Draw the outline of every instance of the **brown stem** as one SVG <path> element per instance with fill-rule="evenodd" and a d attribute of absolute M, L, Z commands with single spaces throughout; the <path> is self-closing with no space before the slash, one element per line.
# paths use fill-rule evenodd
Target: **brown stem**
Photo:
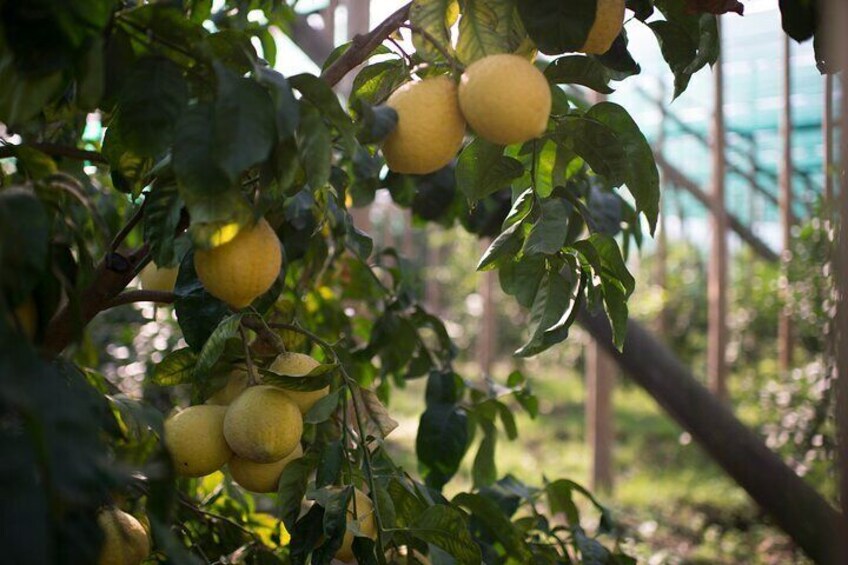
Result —
<path fill-rule="evenodd" d="M 0 158 L 14 157 L 18 148 L 23 146 L 30 147 L 52 156 L 63 157 L 78 160 L 86 160 L 97 163 L 104 164 L 109 163 L 101 153 L 52 143 L 27 143 L 19 145 L 8 145 L 0 146 Z"/>
<path fill-rule="evenodd" d="M 335 85 L 348 73 L 364 61 L 388 36 L 399 28 L 408 18 L 410 4 L 406 4 L 391 15 L 371 31 L 366 34 L 361 34 L 354 37 L 350 48 L 322 73 L 321 78 L 331 86 Z"/>
<path fill-rule="evenodd" d="M 115 297 L 105 306 L 104 310 L 127 304 L 142 302 L 153 302 L 167 304 L 173 303 L 175 299 L 175 295 L 173 292 L 148 290 L 131 290 L 122 292 Z"/>
<path fill-rule="evenodd" d="M 116 251 L 118 247 L 142 218 L 145 205 L 148 201 L 146 197 L 142 203 L 127 222 L 116 235 L 110 245 L 110 251 Z"/>

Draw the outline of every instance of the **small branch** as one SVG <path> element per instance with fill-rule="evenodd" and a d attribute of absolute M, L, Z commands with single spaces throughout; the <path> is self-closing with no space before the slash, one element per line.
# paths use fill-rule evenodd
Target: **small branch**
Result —
<path fill-rule="evenodd" d="M 426 30 L 410 23 L 408 24 L 403 24 L 400 26 L 420 35 L 438 51 L 442 56 L 451 66 L 455 74 L 459 74 L 459 71 L 463 69 L 463 66 L 452 56 L 448 52 L 435 36 Z"/>
<path fill-rule="evenodd" d="M 257 337 L 275 349 L 279 353 L 283 353 L 287 351 L 281 339 L 265 322 L 257 312 L 254 317 L 246 317 L 242 319 L 242 324 L 256 333 Z"/>
<path fill-rule="evenodd" d="M 250 352 L 249 344 L 244 324 L 239 324 L 239 332 L 243 345 L 248 376 L 248 386 L 254 386 L 259 382 Z"/>
<path fill-rule="evenodd" d="M 112 251 L 116 251 L 120 245 L 142 218 L 144 208 L 148 200 L 145 198 L 142 203 L 127 222 L 116 235 L 112 241 L 109 248 Z"/>
<path fill-rule="evenodd" d="M 335 85 L 348 73 L 364 61 L 374 50 L 378 46 L 403 24 L 408 18 L 410 4 L 406 4 L 391 15 L 371 31 L 366 34 L 355 36 L 349 49 L 342 55 L 322 73 L 321 78 L 331 86 Z"/>
<path fill-rule="evenodd" d="M 173 303 L 175 299 L 175 295 L 173 292 L 148 290 L 132 290 L 120 293 L 114 298 L 108 302 L 104 310 L 127 304 L 142 302 L 153 302 L 167 304 Z"/>
<path fill-rule="evenodd" d="M 49 155 L 57 157 L 63 157 L 77 160 L 88 161 L 101 164 L 108 164 L 107 160 L 101 153 L 57 144 L 47 143 L 26 143 L 18 145 L 8 145 L 0 146 L 0 158 L 16 157 L 16 150 L 20 147 L 30 147 Z"/>

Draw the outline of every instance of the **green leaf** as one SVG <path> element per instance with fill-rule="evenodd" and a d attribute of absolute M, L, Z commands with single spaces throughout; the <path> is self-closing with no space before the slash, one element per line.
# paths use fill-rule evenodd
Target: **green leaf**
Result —
<path fill-rule="evenodd" d="M 283 470 L 278 485 L 278 491 L 277 505 L 278 513 L 288 531 L 292 533 L 296 521 L 300 513 L 310 474 L 315 465 L 314 461 L 309 455 L 290 461 Z"/>
<path fill-rule="evenodd" d="M 155 365 L 151 380 L 152 383 L 160 386 L 172 386 L 191 382 L 193 378 L 195 365 L 197 364 L 197 354 L 189 348 L 185 347 L 171 352 L 164 357 L 161 362 Z"/>
<path fill-rule="evenodd" d="M 564 479 L 560 479 L 545 485 L 545 490 L 548 500 L 548 505 L 552 514 L 563 513 L 571 526 L 579 526 L 580 522 L 580 517 L 579 510 L 573 500 L 573 482 Z"/>
<path fill-rule="evenodd" d="M 219 244 L 220 240 L 221 228 L 229 229 L 234 225 L 241 228 L 254 220 L 254 212 L 240 191 L 234 188 L 224 192 L 216 194 L 195 193 L 187 189 L 181 191 L 191 218 L 189 233 L 193 244 L 196 249 L 209 249 Z"/>
<path fill-rule="evenodd" d="M 648 221 L 652 235 L 655 231 L 659 210 L 660 190 L 659 175 L 651 147 L 636 123 L 624 108 L 612 102 L 602 102 L 594 106 L 587 112 L 586 116 L 594 119 L 613 130 L 624 152 L 626 167 L 624 180 L 635 201 L 637 210 L 643 213 Z"/>
<path fill-rule="evenodd" d="M 215 147 L 219 165 L 228 177 L 231 183 L 236 183 L 244 171 L 251 166 L 266 160 L 276 139 L 275 114 L 271 100 L 266 90 L 253 80 L 241 77 L 223 66 L 216 64 L 217 92 L 214 109 L 214 119 Z"/>
<path fill-rule="evenodd" d="M 214 107 L 207 103 L 201 103 L 189 108 L 182 116 L 177 125 L 173 154 L 173 168 L 178 179 L 183 198 L 189 203 L 193 194 L 195 198 L 226 191 L 231 183 L 225 172 L 220 166 L 215 139 Z"/>
<path fill-rule="evenodd" d="M 395 59 L 383 61 L 364 67 L 356 76 L 353 82 L 350 98 L 351 104 L 357 101 L 365 102 L 372 105 L 384 102 L 388 96 L 408 80 L 409 76 L 408 70 L 402 60 Z"/>
<path fill-rule="evenodd" d="M 317 467 L 315 483 L 316 488 L 321 488 L 325 486 L 335 484 L 341 474 L 342 466 L 345 456 L 345 450 L 340 440 L 335 440 L 323 447 L 321 454 L 321 458 Z"/>
<path fill-rule="evenodd" d="M 29 298 L 39 279 L 47 269 L 49 257 L 50 222 L 42 204 L 33 193 L 21 188 L 8 188 L 0 192 L 0 290 L 14 304 L 19 304 Z"/>
<path fill-rule="evenodd" d="M 106 131 L 101 154 L 108 160 L 112 182 L 117 190 L 137 196 L 141 191 L 147 175 L 153 167 L 154 162 L 152 158 L 144 157 L 133 151 L 125 144 L 120 119 L 115 119 L 110 124 Z"/>
<path fill-rule="evenodd" d="M 444 48 L 450 55 L 453 50 L 451 43 L 450 29 L 458 16 L 458 6 L 456 0 L 414 0 L 411 5 L 409 15 L 410 23 L 416 28 L 424 30 Z M 412 38 L 416 53 L 428 62 L 434 62 L 443 61 L 443 57 L 438 49 L 434 47 L 431 41 L 424 37 L 421 33 L 413 32 Z"/>
<path fill-rule="evenodd" d="M 352 153 L 355 129 L 350 117 L 340 104 L 337 96 L 327 83 L 314 75 L 300 74 L 289 78 L 290 85 L 301 93 L 305 99 L 312 103 L 329 122 L 339 131 L 348 150 Z"/>
<path fill-rule="evenodd" d="M 211 296 L 205 289 L 197 277 L 194 267 L 194 252 L 190 252 L 182 259 L 175 288 L 176 298 L 174 304 L 178 322 L 186 342 L 193 351 L 200 352 L 208 338 L 221 320 L 229 314 L 229 308 L 221 301 Z"/>
<path fill-rule="evenodd" d="M 481 419 L 479 424 L 482 429 L 484 434 L 480 444 L 472 466 L 472 475 L 473 485 L 475 489 L 491 485 L 497 480 L 497 469 L 495 461 L 495 455 L 497 440 L 497 431 L 492 420 Z"/>
<path fill-rule="evenodd" d="M 229 316 L 220 321 L 214 330 L 204 344 L 198 356 L 194 370 L 195 378 L 200 378 L 205 376 L 218 360 L 224 351 L 225 344 L 230 339 L 236 336 L 239 327 L 244 314 L 240 313 L 236 313 Z"/>
<path fill-rule="evenodd" d="M 596 0 L 570 0 L 566 2 L 559 0 L 519 0 L 517 5 L 520 16 L 526 30 L 541 52 L 550 55 L 578 51 L 584 44 L 595 19 L 596 7 Z"/>
<path fill-rule="evenodd" d="M 558 273 L 550 271 L 540 285 L 531 309 L 529 325 L 534 328 L 533 333 L 529 341 L 516 351 L 515 355 L 521 357 L 529 357 L 537 354 L 562 341 L 567 337 L 569 329 L 576 315 L 578 294 L 575 292 L 577 280 L 568 280 Z"/>
<path fill-rule="evenodd" d="M 534 301 L 541 282 L 546 272 L 546 260 L 544 255 L 522 256 L 518 261 L 506 262 L 501 265 L 499 273 L 501 287 L 506 294 L 515 296 L 519 304 L 527 308 L 531 307 Z"/>
<path fill-rule="evenodd" d="M 518 34 L 513 28 L 518 22 L 513 16 L 514 6 L 512 2 L 497 0 L 460 0 L 462 16 L 459 22 L 459 34 L 455 53 L 463 64 L 468 65 L 488 55 L 513 52 L 517 46 L 510 42 L 510 38 Z"/>
<path fill-rule="evenodd" d="M 340 395 L 339 390 L 336 390 L 316 402 L 304 416 L 304 423 L 314 424 L 318 424 L 328 420 L 338 407 Z"/>
<path fill-rule="evenodd" d="M 78 61 L 76 103 L 81 109 L 92 111 L 96 109 L 104 93 L 105 87 L 105 53 L 103 37 L 92 37 L 84 54 Z"/>
<path fill-rule="evenodd" d="M 561 149 L 553 140 L 548 139 L 542 142 L 540 149 L 536 140 L 532 141 L 533 147 L 533 157 L 535 162 L 533 167 L 532 174 L 533 189 L 540 197 L 545 198 L 549 197 L 552 193 L 554 188 L 555 182 L 554 174 L 558 164 L 558 159 Z"/>
<path fill-rule="evenodd" d="M 297 101 L 286 78 L 276 70 L 260 67 L 256 70 L 257 80 L 269 89 L 275 110 L 275 119 L 278 139 L 283 140 L 292 136 L 295 132 L 299 122 L 300 115 Z"/>
<path fill-rule="evenodd" d="M 174 126 L 185 110 L 188 99 L 188 87 L 182 75 L 182 69 L 165 57 L 149 57 L 140 60 L 135 64 L 124 84 L 119 100 L 119 105 L 122 139 L 126 147 L 131 151 L 143 157 L 156 157 L 172 145 L 174 137 Z"/>
<path fill-rule="evenodd" d="M 466 508 L 471 512 L 472 516 L 484 526 L 495 540 L 499 541 L 510 556 L 514 558 L 520 563 L 532 563 L 532 555 L 521 533 L 511 522 L 500 506 L 491 499 L 479 494 L 469 493 L 460 493 L 451 500 L 453 504 Z"/>
<path fill-rule="evenodd" d="M 607 52 L 599 55 L 591 55 L 591 58 L 599 62 L 606 68 L 609 78 L 613 80 L 620 81 L 628 77 L 641 73 L 641 67 L 633 58 L 628 49 L 628 40 L 626 30 L 623 29 L 621 33 L 616 37 Z"/>
<path fill-rule="evenodd" d="M 481 138 L 477 138 L 468 145 L 460 153 L 456 169 L 456 181 L 459 188 L 469 199 L 479 200 L 509 185 L 512 180 L 523 175 L 524 169 L 520 162 L 515 159 L 503 155 L 504 148 L 486 141 Z"/>
<path fill-rule="evenodd" d="M 575 84 L 585 86 L 603 94 L 610 94 L 615 91 L 608 86 L 610 78 L 606 68 L 597 60 L 589 56 L 571 55 L 558 58 L 549 64 L 544 72 L 550 83 L 555 84 Z"/>
<path fill-rule="evenodd" d="M 496 406 L 499 414 L 506 434 L 510 441 L 515 440 L 518 436 L 518 432 L 514 416 L 510 408 L 502 402 L 496 400 Z M 520 390 L 515 392 L 521 392 Z"/>
<path fill-rule="evenodd" d="M 277 372 L 266 369 L 259 369 L 264 383 L 288 390 L 307 391 L 314 391 L 322 389 L 326 387 L 331 383 L 333 375 L 338 366 L 335 364 L 320 364 L 310 371 L 307 375 L 295 376 L 284 375 Z"/>
<path fill-rule="evenodd" d="M 625 150 L 614 131 L 604 124 L 592 118 L 571 116 L 561 122 L 555 133 L 563 143 L 570 143 L 575 153 L 585 160 L 595 173 L 604 177 L 611 186 L 620 186 L 625 180 L 630 165 L 627 163 Z"/>
<path fill-rule="evenodd" d="M 649 23 L 648 25 L 655 35 L 660 45 L 662 54 L 675 76 L 674 85 L 674 98 L 676 98 L 686 90 L 692 73 L 686 71 L 696 56 L 696 44 L 683 26 L 673 22 L 660 20 Z"/>
<path fill-rule="evenodd" d="M 65 82 L 62 73 L 58 71 L 39 77 L 26 77 L 20 74 L 15 67 L 15 61 L 0 37 L 0 51 L 4 54 L 0 59 L 0 83 L 5 86 L 0 89 L 0 121 L 9 126 L 17 126 L 37 116 L 48 103 L 61 94 Z"/>
<path fill-rule="evenodd" d="M 19 145 L 14 147 L 14 154 L 17 161 L 18 169 L 32 179 L 39 180 L 56 173 L 58 169 L 56 162 L 49 156 L 41 151 L 33 147 L 25 145 Z"/>
<path fill-rule="evenodd" d="M 471 537 L 463 515 L 459 510 L 447 505 L 434 505 L 423 512 L 408 530 L 415 537 L 439 547 L 454 557 L 459 564 L 478 565 L 482 562 L 480 549 Z"/>
<path fill-rule="evenodd" d="M 416 451 L 422 476 L 429 487 L 441 489 L 457 471 L 460 463 L 468 447 L 469 440 L 468 417 L 464 409 L 455 404 L 430 404 L 421 417 L 416 438 Z"/>
<path fill-rule="evenodd" d="M 413 524 L 418 517 L 428 508 L 427 504 L 409 487 L 396 476 L 388 478 L 388 484 L 386 488 L 393 505 L 397 527 L 406 528 Z"/>
<path fill-rule="evenodd" d="M 523 240 L 522 223 L 515 223 L 503 231 L 490 245 L 484 253 L 478 263 L 477 271 L 486 271 L 491 270 L 497 267 L 505 261 L 513 259 L 521 249 Z"/>
<path fill-rule="evenodd" d="M 179 223 L 183 202 L 179 195 L 176 184 L 168 183 L 154 186 L 145 198 L 145 205 L 143 214 L 144 220 L 143 226 L 144 240 L 150 247 L 151 256 L 156 265 L 162 267 L 174 266 L 178 260 L 175 250 L 175 244 L 176 230 Z"/>
<path fill-rule="evenodd" d="M 309 184 L 313 189 L 319 189 L 329 184 L 331 165 L 331 138 L 330 131 L 324 123 L 322 116 L 318 109 L 310 104 L 301 103 L 300 107 L 301 113 L 300 123 L 297 132 L 299 157 L 303 164 Z"/>
<path fill-rule="evenodd" d="M 585 535 L 582 530 L 578 528 L 574 534 L 575 542 L 580 552 L 581 562 L 587 565 L 605 565 L 610 563 L 611 555 L 609 551 L 598 541 Z"/>
<path fill-rule="evenodd" d="M 564 245 L 568 226 L 568 219 L 571 213 L 571 206 L 564 200 L 556 198 L 541 201 L 539 218 L 533 225 L 524 243 L 523 252 L 528 255 L 539 254 L 552 255 L 561 250 Z"/>
<path fill-rule="evenodd" d="M 356 103 L 357 114 L 360 116 L 358 137 L 359 141 L 364 144 L 371 144 L 380 142 L 384 139 L 396 128 L 398 121 L 398 115 L 396 110 L 388 106 L 371 106 L 365 103 Z"/>

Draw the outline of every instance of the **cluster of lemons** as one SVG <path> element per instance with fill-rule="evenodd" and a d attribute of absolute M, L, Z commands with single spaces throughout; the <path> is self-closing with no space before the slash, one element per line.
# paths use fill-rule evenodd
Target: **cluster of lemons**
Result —
<path fill-rule="evenodd" d="M 550 88 L 545 76 L 527 58 L 514 54 L 497 54 L 484 57 L 470 64 L 461 76 L 458 87 L 449 77 L 441 76 L 408 83 L 393 92 L 385 104 L 397 111 L 398 125 L 383 143 L 382 151 L 390 170 L 407 174 L 426 174 L 434 172 L 449 164 L 461 148 L 467 125 L 480 137 L 495 144 L 506 145 L 522 143 L 539 136 L 546 131 L 552 103 Z M 580 52 L 597 54 L 606 52 L 622 29 L 625 5 L 624 0 L 598 0 L 596 7 L 596 18 Z"/>

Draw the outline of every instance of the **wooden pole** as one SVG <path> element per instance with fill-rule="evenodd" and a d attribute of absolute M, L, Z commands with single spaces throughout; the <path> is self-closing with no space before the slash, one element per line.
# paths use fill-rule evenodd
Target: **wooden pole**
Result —
<path fill-rule="evenodd" d="M 661 339 L 666 339 L 669 328 L 668 318 L 669 314 L 666 305 L 667 279 L 667 240 L 665 211 L 667 207 L 663 206 L 663 199 L 660 203 L 659 227 L 657 239 L 655 274 L 655 284 L 662 290 L 662 298 L 660 310 L 657 317 L 656 324 L 657 333 Z M 660 121 L 658 133 L 655 145 L 655 151 L 660 154 L 664 153 L 666 137 L 666 113 L 661 106 L 664 102 L 666 89 L 664 82 L 660 81 L 659 86 L 658 101 L 660 105 Z"/>
<path fill-rule="evenodd" d="M 708 330 L 707 375 L 710 389 L 719 399 L 727 400 L 727 367 L 726 363 L 727 331 L 726 313 L 727 303 L 727 224 L 725 209 L 725 133 L 723 103 L 723 56 L 721 56 L 713 67 L 714 89 L 714 104 L 712 126 L 712 174 L 710 223 L 712 238 L 710 260 L 708 266 Z M 721 36 L 721 28 L 719 19 L 719 39 Z"/>
<path fill-rule="evenodd" d="M 358 35 L 367 33 L 370 29 L 370 6 L 371 0 L 346 0 L 347 14 L 347 38 L 352 39 Z M 351 214 L 355 225 L 364 231 L 368 232 L 371 228 L 370 215 L 370 205 L 366 207 L 351 209 Z M 348 73 L 340 82 L 337 88 L 342 92 L 349 93 L 352 86 L 355 73 Z"/>
<path fill-rule="evenodd" d="M 839 463 L 840 497 L 843 516 L 848 516 L 848 137 L 848 42 L 848 37 L 845 32 L 848 28 L 848 4 L 842 0 L 830 0 L 826 5 L 823 21 L 829 24 L 826 37 L 833 39 L 829 56 L 830 62 L 843 69 L 839 76 L 840 94 L 839 116 L 840 140 L 838 152 L 837 182 L 838 232 L 838 238 L 835 256 L 837 300 L 837 308 L 835 324 L 836 354 L 836 409 L 837 431 L 837 459 Z M 842 539 L 848 539 L 848 525 L 842 523 Z M 843 547 L 841 563 L 848 562 L 848 551 Z"/>
<path fill-rule="evenodd" d="M 824 98 L 822 122 L 823 148 L 824 192 L 824 202 L 827 210 L 834 203 L 833 183 L 833 122 L 833 76 L 827 73 L 824 77 Z"/>
<path fill-rule="evenodd" d="M 593 491 L 597 490 L 611 492 L 613 484 L 614 411 L 612 401 L 616 369 L 614 361 L 598 342 L 593 339 L 588 344 L 586 349 L 587 389 L 587 408 L 586 412 L 587 438 L 591 453 L 590 485 Z"/>
<path fill-rule="evenodd" d="M 608 322 L 603 313 L 592 315 L 583 310 L 577 320 L 636 383 L 646 390 L 681 427 L 688 431 L 701 446 L 804 551 L 817 563 L 846 563 L 838 560 L 838 549 L 848 538 L 843 535 L 844 522 L 831 505 L 806 482 L 792 471 L 777 454 L 768 449 L 761 438 L 736 418 L 727 406 L 701 385 L 670 349 L 655 338 L 642 326 L 631 318 L 627 325 L 627 338 L 622 353 L 615 350 Z M 848 216 L 848 200 L 844 210 Z"/>
<path fill-rule="evenodd" d="M 782 156 L 780 170 L 780 206 L 782 230 L 782 258 L 781 287 L 784 300 L 789 299 L 787 273 L 788 263 L 791 257 L 792 193 L 792 156 L 791 152 L 792 124 L 791 99 L 791 46 L 789 37 L 784 35 L 783 58 L 783 107 L 781 123 Z M 792 320 L 786 305 L 781 312 L 779 319 L 778 334 L 778 355 L 779 369 L 784 374 L 790 370 L 792 362 Z"/>

